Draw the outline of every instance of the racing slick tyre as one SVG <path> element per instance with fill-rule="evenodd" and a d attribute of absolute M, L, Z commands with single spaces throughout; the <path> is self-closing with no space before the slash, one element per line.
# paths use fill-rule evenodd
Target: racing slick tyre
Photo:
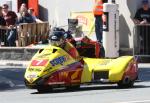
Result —
<path fill-rule="evenodd" d="M 66 89 L 69 90 L 76 90 L 80 88 L 80 85 L 73 85 L 71 86 L 66 86 Z"/>
<path fill-rule="evenodd" d="M 132 80 L 129 78 L 124 78 L 124 79 L 120 81 L 117 83 L 119 88 L 130 88 L 134 86 L 134 80 Z"/>
<path fill-rule="evenodd" d="M 51 92 L 52 91 L 52 87 L 46 86 L 40 86 L 42 87 L 38 87 L 37 90 L 39 93 L 44 93 Z"/>

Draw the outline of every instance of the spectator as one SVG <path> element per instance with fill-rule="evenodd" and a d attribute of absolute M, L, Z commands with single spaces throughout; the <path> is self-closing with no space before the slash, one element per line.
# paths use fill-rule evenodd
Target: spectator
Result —
<path fill-rule="evenodd" d="M 1 43 L 4 42 L 5 44 L 5 30 L 2 29 L 5 29 L 6 23 L 5 19 L 3 17 L 2 11 L 2 7 L 0 5 L 0 45 L 1 47 Z"/>
<path fill-rule="evenodd" d="M 103 27 L 102 29 L 103 25 L 102 17 L 103 13 L 103 0 L 95 0 L 95 5 L 93 11 L 95 19 L 95 29 L 96 35 L 98 42 L 102 43 L 102 35 Z"/>
<path fill-rule="evenodd" d="M 18 17 L 21 17 L 22 13 L 27 11 L 27 8 L 25 3 L 22 3 L 19 10 L 19 14 Z"/>
<path fill-rule="evenodd" d="M 18 23 L 31 23 L 35 22 L 31 15 L 26 11 L 23 11 L 21 17 L 18 18 Z"/>
<path fill-rule="evenodd" d="M 150 10 L 148 2 L 148 0 L 142 0 L 142 8 L 138 9 L 135 15 L 134 19 L 134 23 L 137 24 L 145 24 L 150 23 Z"/>
<path fill-rule="evenodd" d="M 148 54 L 149 56 L 150 52 L 150 47 L 149 49 L 150 41 L 149 43 L 150 37 L 149 35 L 150 31 L 150 27 L 144 24 L 149 24 L 150 22 L 150 11 L 149 4 L 148 0 L 142 0 L 142 8 L 138 9 L 133 20 L 135 24 L 141 24 L 136 26 L 137 34 L 138 39 L 137 37 L 137 39 L 139 44 L 138 47 L 139 47 L 139 51 L 137 51 L 141 54 Z"/>
<path fill-rule="evenodd" d="M 38 23 L 42 23 L 42 21 L 35 16 L 33 15 L 34 9 L 33 8 L 29 8 L 28 11 L 28 12 L 32 17 L 34 20 L 35 21 Z"/>
<path fill-rule="evenodd" d="M 16 27 L 17 16 L 15 12 L 11 11 L 8 10 L 9 6 L 6 4 L 5 3 L 2 7 L 3 11 L 3 15 L 6 22 L 6 26 L 8 26 L 7 34 L 7 38 L 8 46 L 14 46 L 18 45 L 18 39 L 17 41 L 18 37 Z"/>
<path fill-rule="evenodd" d="M 104 0 L 95 0 L 95 5 L 93 11 L 95 19 L 95 28 L 96 36 L 98 41 L 101 45 L 100 51 L 100 55 L 101 57 L 105 57 L 105 51 L 102 44 L 103 32 L 103 20 L 106 20 L 104 18 L 106 17 L 102 14 L 104 14 L 103 11 L 103 1 L 106 1 Z"/>

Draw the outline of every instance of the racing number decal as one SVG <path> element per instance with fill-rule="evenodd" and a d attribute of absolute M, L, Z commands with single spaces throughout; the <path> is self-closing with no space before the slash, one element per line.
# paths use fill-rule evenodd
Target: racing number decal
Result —
<path fill-rule="evenodd" d="M 44 61 L 42 60 L 37 60 L 36 66 L 37 65 L 38 66 L 39 65 Z"/>
<path fill-rule="evenodd" d="M 45 66 L 48 61 L 49 60 L 33 60 L 31 64 L 33 66 Z"/>

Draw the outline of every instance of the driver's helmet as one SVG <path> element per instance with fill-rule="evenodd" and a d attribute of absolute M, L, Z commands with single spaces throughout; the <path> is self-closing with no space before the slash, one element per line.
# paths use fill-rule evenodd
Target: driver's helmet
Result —
<path fill-rule="evenodd" d="M 51 45 L 55 46 L 59 46 L 65 42 L 64 36 L 65 32 L 66 31 L 62 28 L 54 28 L 52 32 L 52 35 L 50 37 L 50 41 Z"/>

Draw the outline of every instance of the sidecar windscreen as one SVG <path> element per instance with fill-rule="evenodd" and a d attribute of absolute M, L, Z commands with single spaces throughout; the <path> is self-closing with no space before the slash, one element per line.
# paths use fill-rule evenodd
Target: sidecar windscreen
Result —
<path fill-rule="evenodd" d="M 54 48 L 55 49 L 41 49 L 39 50 L 39 54 L 42 54 L 40 53 L 44 54 L 47 53 L 45 54 L 50 53 L 54 53 L 58 50 Z"/>

